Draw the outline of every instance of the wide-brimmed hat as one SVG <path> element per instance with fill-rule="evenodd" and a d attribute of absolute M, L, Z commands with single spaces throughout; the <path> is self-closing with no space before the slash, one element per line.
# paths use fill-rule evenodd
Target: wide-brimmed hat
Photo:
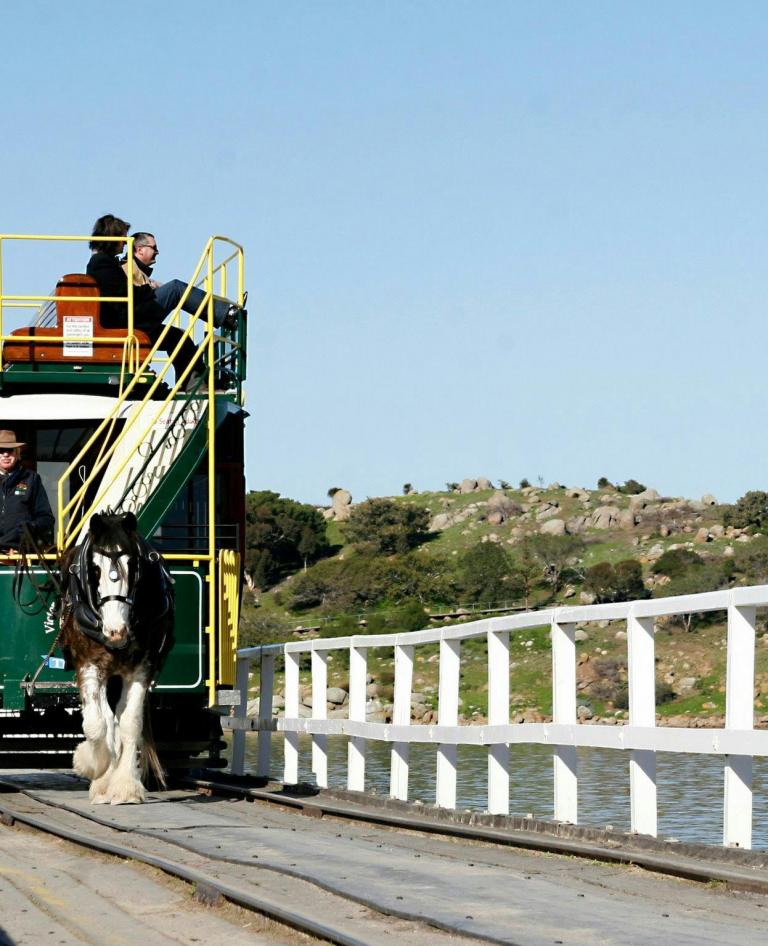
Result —
<path fill-rule="evenodd" d="M 0 430 L 0 447 L 4 447 L 19 448 L 26 445 L 24 444 L 26 443 L 17 441 L 15 432 L 11 430 Z"/>

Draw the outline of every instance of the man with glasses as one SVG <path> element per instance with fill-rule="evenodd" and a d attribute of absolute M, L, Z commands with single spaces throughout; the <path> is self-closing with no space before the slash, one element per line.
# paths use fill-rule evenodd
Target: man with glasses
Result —
<path fill-rule="evenodd" d="M 25 444 L 17 440 L 13 430 L 0 430 L 0 550 L 14 551 L 24 547 L 27 530 L 36 539 L 46 542 L 52 538 L 54 518 L 40 475 L 20 463 L 20 450 Z"/>
<path fill-rule="evenodd" d="M 175 310 L 188 288 L 188 284 L 176 278 L 165 283 L 158 282 L 151 277 L 159 252 L 156 239 L 152 233 L 139 231 L 134 234 L 133 282 L 134 292 L 145 293 L 162 311 L 164 318 Z M 236 328 L 239 313 L 246 314 L 245 310 L 223 299 L 213 297 L 213 321 L 215 327 Z M 201 319 L 205 319 L 207 314 L 203 304 L 205 294 L 200 288 L 191 287 L 182 306 L 183 310 L 191 314 L 197 313 Z M 123 268 L 128 275 L 128 260 L 123 262 Z"/>
<path fill-rule="evenodd" d="M 158 249 L 153 234 L 140 232 L 135 235 L 132 296 L 134 307 L 134 326 L 144 332 L 154 345 L 163 331 L 163 321 L 176 307 L 188 285 L 176 279 L 162 286 L 150 277 Z M 128 296 L 127 261 L 117 259 L 123 251 L 130 228 L 129 223 L 111 214 L 105 214 L 95 222 L 90 243 L 91 255 L 85 272 L 94 278 L 103 297 L 124 297 Z M 178 378 L 195 361 L 194 367 L 187 376 L 185 390 L 202 395 L 208 392 L 203 378 L 204 365 L 197 355 L 197 348 L 191 337 L 186 337 L 178 325 L 167 327 L 161 348 L 169 355 L 178 347 L 173 363 Z M 127 326 L 127 305 L 121 302 L 106 302 L 101 304 L 101 324 L 109 328 L 123 328 Z M 237 324 L 238 313 L 246 311 L 224 300 L 214 300 L 214 325 L 232 328 Z M 186 312 L 197 312 L 204 298 L 203 292 L 193 286 L 183 307 Z M 200 311 L 200 317 L 204 319 L 207 313 Z"/>

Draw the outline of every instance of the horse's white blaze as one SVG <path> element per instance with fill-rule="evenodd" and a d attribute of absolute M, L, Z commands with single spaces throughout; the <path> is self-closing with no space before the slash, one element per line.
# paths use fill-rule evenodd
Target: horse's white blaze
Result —
<path fill-rule="evenodd" d="M 99 568 L 98 595 L 100 599 L 116 595 L 127 598 L 130 592 L 129 573 L 129 555 L 122 555 L 115 561 L 95 551 L 92 556 L 94 565 Z M 127 635 L 130 621 L 130 604 L 122 601 L 106 601 L 101 606 L 101 612 L 104 635 L 109 639 L 122 639 Z"/>

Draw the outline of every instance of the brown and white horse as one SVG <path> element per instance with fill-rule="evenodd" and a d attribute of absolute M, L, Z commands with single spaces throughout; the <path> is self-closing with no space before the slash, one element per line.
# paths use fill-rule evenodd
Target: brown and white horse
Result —
<path fill-rule="evenodd" d="M 144 778 L 150 769 L 161 786 L 166 785 L 149 726 L 147 692 L 173 644 L 174 596 L 171 578 L 160 555 L 138 534 L 134 513 L 117 514 L 110 511 L 92 516 L 85 540 L 68 554 L 63 570 L 63 602 L 60 639 L 62 649 L 75 669 L 81 698 L 84 740 L 75 750 L 73 764 L 77 773 L 91 780 L 89 793 L 92 803 L 139 803 L 145 800 Z"/>

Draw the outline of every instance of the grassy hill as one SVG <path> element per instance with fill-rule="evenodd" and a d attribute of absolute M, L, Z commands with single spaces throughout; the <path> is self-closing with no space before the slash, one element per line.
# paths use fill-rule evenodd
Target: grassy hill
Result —
<path fill-rule="evenodd" d="M 542 557 L 527 598 L 531 609 L 560 603 L 581 604 L 596 599 L 590 571 L 599 563 L 638 562 L 645 594 L 659 596 L 768 580 L 768 541 L 754 528 L 735 527 L 726 507 L 718 506 L 710 496 L 697 501 L 657 495 L 652 491 L 629 494 L 612 486 L 591 490 L 553 485 L 544 488 L 426 492 L 389 498 L 397 508 L 407 504 L 427 511 L 432 530 L 409 555 L 373 555 L 345 542 L 345 523 L 329 520 L 327 536 L 335 550 L 333 556 L 292 575 L 264 593 L 245 596 L 242 631 L 246 641 L 410 630 L 437 622 L 434 615 L 465 610 L 468 614 L 441 623 L 469 620 L 479 607 L 522 607 L 523 599 L 513 580 L 497 585 L 495 601 L 468 596 L 462 582 L 462 564 L 476 547 L 490 544 L 504 550 L 511 577 L 521 560 L 547 534 L 546 547 L 570 549 L 557 587 L 547 578 Z M 701 621 L 659 623 L 657 630 L 657 696 L 662 716 L 720 717 L 724 708 L 725 615 L 716 614 Z M 627 714 L 626 643 L 623 625 L 602 623 L 580 626 L 577 643 L 580 714 L 586 718 L 619 719 Z M 548 628 L 541 628 L 512 638 L 512 709 L 519 719 L 546 718 L 550 713 Z M 467 719 L 484 717 L 487 710 L 485 644 L 475 640 L 464 647 L 462 657 L 462 712 Z M 417 648 L 414 687 L 427 712 L 436 706 L 437 680 L 435 648 Z M 328 599 L 297 609 L 295 588 L 310 586 L 335 590 L 346 582 L 351 589 L 342 608 Z M 386 703 L 391 682 L 392 652 L 383 647 L 369 652 L 369 669 Z M 768 712 L 768 635 L 763 627 L 757 660 L 756 713 Z M 347 662 L 338 656 L 330 669 L 330 685 L 345 685 Z M 658 569 L 669 560 L 669 575 Z M 410 585 L 403 574 L 418 577 Z"/>

